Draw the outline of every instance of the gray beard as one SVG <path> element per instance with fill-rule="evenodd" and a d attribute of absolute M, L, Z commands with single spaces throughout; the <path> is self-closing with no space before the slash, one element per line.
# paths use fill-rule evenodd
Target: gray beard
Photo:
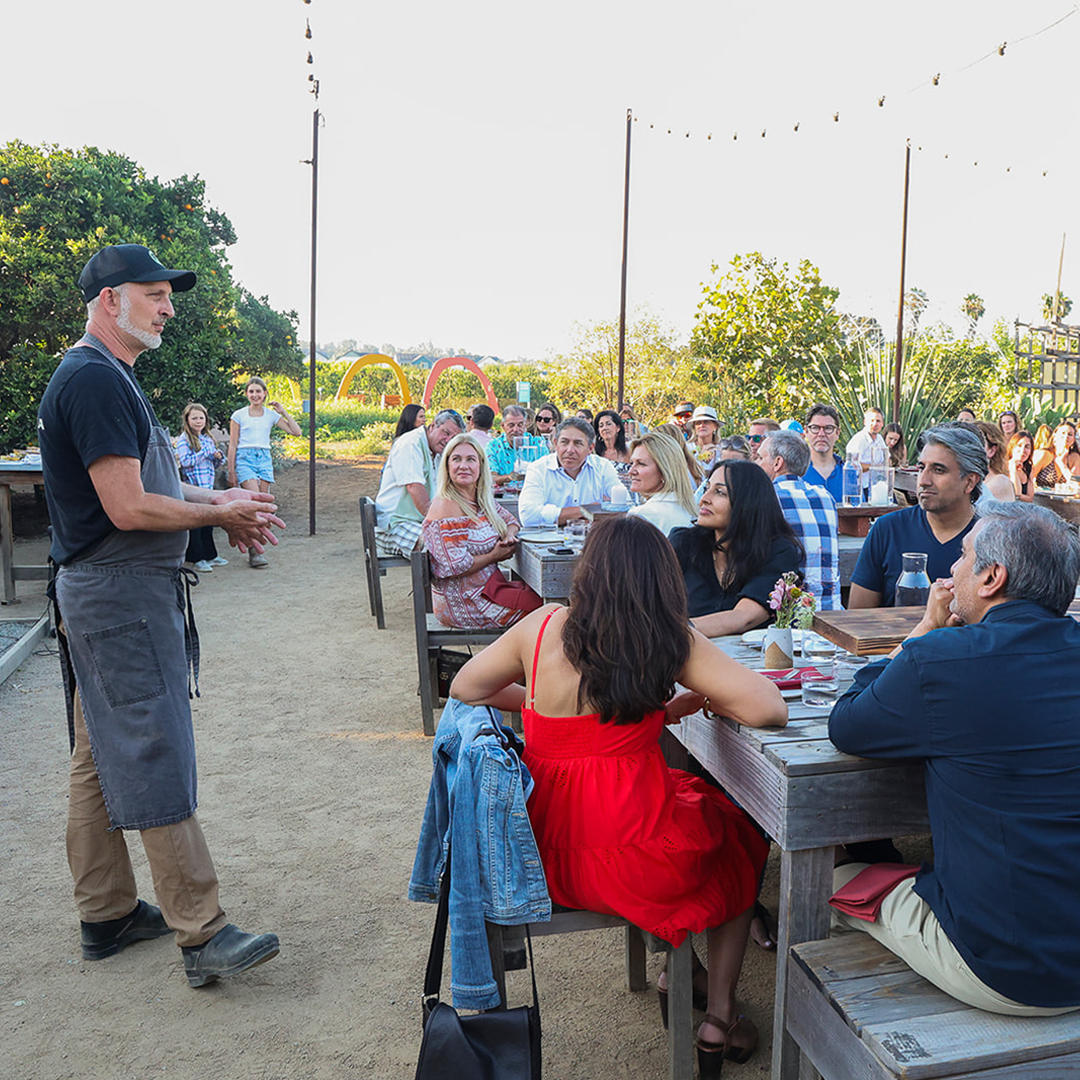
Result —
<path fill-rule="evenodd" d="M 162 335 L 139 329 L 134 326 L 130 318 L 131 302 L 127 294 L 121 291 L 121 309 L 117 322 L 118 327 L 136 339 L 147 349 L 157 349 L 162 343 Z"/>

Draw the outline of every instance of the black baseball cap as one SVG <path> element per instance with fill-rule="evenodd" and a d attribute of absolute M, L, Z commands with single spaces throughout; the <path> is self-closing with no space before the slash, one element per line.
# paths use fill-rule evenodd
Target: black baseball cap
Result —
<path fill-rule="evenodd" d="M 188 291 L 195 286 L 197 278 L 194 272 L 166 268 L 152 251 L 144 246 L 135 244 L 124 244 L 105 247 L 90 258 L 79 277 L 78 284 L 87 303 L 96 298 L 104 288 L 112 288 L 127 282 L 135 283 L 161 281 L 169 281 L 174 292 Z"/>

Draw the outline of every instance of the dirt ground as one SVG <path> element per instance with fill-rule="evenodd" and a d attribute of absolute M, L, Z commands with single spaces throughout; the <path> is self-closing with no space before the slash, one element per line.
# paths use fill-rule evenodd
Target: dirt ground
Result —
<path fill-rule="evenodd" d="M 407 571 L 391 571 L 384 580 L 388 629 L 379 632 L 368 610 L 356 500 L 377 490 L 378 463 L 317 466 L 317 536 L 309 537 L 307 464 L 282 472 L 275 492 L 288 527 L 266 571 L 251 571 L 239 556 L 203 579 L 193 597 L 203 650 L 202 697 L 194 702 L 202 821 L 220 876 L 222 902 L 231 920 L 247 931 L 276 931 L 283 942 L 279 958 L 240 977 L 198 990 L 189 988 L 172 938 L 138 944 L 103 962 L 83 962 L 64 851 L 67 739 L 56 645 L 48 641 L 0 689 L 0 1046 L 0 1074 L 13 1080 L 142 1079 L 153 1075 L 234 1080 L 407 1080 L 413 1076 L 420 1039 L 420 993 L 434 910 L 405 898 L 431 771 L 431 740 L 422 736 Z M 608 1077 L 659 1080 L 667 1076 L 666 1043 L 652 986 L 660 961 L 650 957 L 650 991 L 634 995 L 625 988 L 620 931 L 539 939 L 535 949 L 544 1035 L 544 1071 L 551 1080 Z M 768 1076 L 775 956 L 750 945 L 740 991 L 746 1013 L 762 1029 L 762 1048 L 749 1064 L 724 1068 L 736 1080 Z M 44 561 L 44 517 L 29 495 L 16 495 L 16 563 Z M 0 609 L 0 618 L 31 618 L 44 609 L 42 586 L 20 582 L 21 604 Z M 150 878 L 137 836 L 128 837 L 143 896 L 153 899 Z M 763 895 L 774 909 L 778 875 L 774 855 Z M 525 977 L 511 975 L 513 1004 L 525 1001 Z"/>

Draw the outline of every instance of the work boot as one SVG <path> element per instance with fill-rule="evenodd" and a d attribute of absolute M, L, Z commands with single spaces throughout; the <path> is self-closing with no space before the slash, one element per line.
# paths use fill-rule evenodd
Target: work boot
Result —
<path fill-rule="evenodd" d="M 157 938 L 173 932 L 165 921 L 159 908 L 139 900 L 134 910 L 127 916 L 117 919 L 93 923 L 81 921 L 81 948 L 83 959 L 94 961 L 106 958 L 116 954 L 135 941 Z"/>
<path fill-rule="evenodd" d="M 231 977 L 271 959 L 279 953 L 279 938 L 273 933 L 257 935 L 244 933 L 232 924 L 228 924 L 203 945 L 182 948 L 185 970 L 189 983 L 193 987 L 200 987 L 223 978 Z"/>
<path fill-rule="evenodd" d="M 248 552 L 249 564 L 250 568 L 264 568 L 268 566 L 268 562 L 264 555 L 257 552 L 251 547 Z"/>

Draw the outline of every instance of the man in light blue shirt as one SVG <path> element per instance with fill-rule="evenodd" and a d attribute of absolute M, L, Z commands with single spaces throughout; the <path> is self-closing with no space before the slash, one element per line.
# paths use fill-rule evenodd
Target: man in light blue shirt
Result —
<path fill-rule="evenodd" d="M 516 460 L 514 439 L 521 438 L 526 439 L 526 445 L 538 447 L 537 456 L 543 456 L 549 453 L 548 443 L 541 437 L 527 433 L 526 428 L 527 417 L 524 407 L 512 404 L 505 407 L 502 412 L 502 434 L 489 440 L 485 448 L 494 483 L 498 485 L 505 484 L 514 478 Z"/>
<path fill-rule="evenodd" d="M 592 453 L 595 441 L 595 432 L 588 422 L 576 417 L 568 417 L 556 429 L 555 452 L 531 464 L 527 470 L 519 501 L 519 516 L 524 527 L 560 525 L 585 517 L 579 507 L 608 498 L 612 488 L 622 485 L 611 462 Z"/>

